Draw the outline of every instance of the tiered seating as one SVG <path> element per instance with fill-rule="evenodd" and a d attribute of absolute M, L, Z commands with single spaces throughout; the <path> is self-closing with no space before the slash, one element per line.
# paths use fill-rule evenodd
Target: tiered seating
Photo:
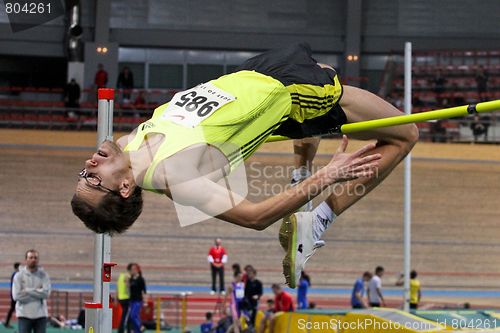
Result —
<path fill-rule="evenodd" d="M 3 86 L 0 90 L 0 127 L 17 127 L 40 128 L 59 128 L 63 129 L 70 128 L 94 128 L 96 124 L 97 101 L 80 101 L 80 108 L 66 108 L 63 99 L 64 88 L 58 88 Z M 178 91 L 169 89 L 141 90 L 134 89 L 129 91 L 116 90 L 116 100 L 114 106 L 115 115 L 114 120 L 115 127 L 119 130 L 126 130 L 134 128 L 149 117 L 155 108 L 169 100 Z M 132 103 L 139 94 L 143 96 L 145 101 L 139 104 Z M 94 95 L 94 90 L 87 89 L 82 91 L 84 97 Z M 129 93 L 131 98 L 127 100 L 123 99 L 123 93 Z"/>
<path fill-rule="evenodd" d="M 476 51 L 455 51 L 451 52 L 441 51 L 421 52 L 414 54 L 412 68 L 412 99 L 414 103 L 413 113 L 479 102 L 483 100 L 500 99 L 500 51 L 490 51 L 486 52 Z M 421 131 L 421 138 L 425 139 L 434 140 L 436 135 L 441 136 L 439 140 L 450 141 L 460 139 L 460 125 L 469 127 L 471 119 L 467 118 L 460 120 L 441 120 L 438 125 L 431 123 L 418 124 Z M 393 66 L 387 66 L 394 70 L 388 95 L 390 100 L 402 99 L 404 92 L 404 66 L 401 62 Z M 479 94 L 476 79 L 476 75 L 482 68 L 488 72 L 488 90 L 484 93 Z M 440 90 L 436 87 L 435 78 L 440 71 L 445 81 Z M 438 135 L 434 132 L 438 130 Z"/>

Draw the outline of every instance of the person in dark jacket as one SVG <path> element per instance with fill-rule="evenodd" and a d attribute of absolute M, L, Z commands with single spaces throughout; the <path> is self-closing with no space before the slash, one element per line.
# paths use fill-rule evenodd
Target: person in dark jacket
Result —
<path fill-rule="evenodd" d="M 10 307 L 7 313 L 6 319 L 3 324 L 7 328 L 11 328 L 10 324 L 10 320 L 14 311 L 15 311 L 16 302 L 14 300 L 12 296 L 12 289 L 13 285 L 14 277 L 19 271 L 20 262 L 17 262 L 13 264 L 14 270 L 14 271 L 11 276 L 10 285 L 10 298 L 11 300 Z"/>
<path fill-rule="evenodd" d="M 123 99 L 128 101 L 130 100 L 131 92 L 130 90 L 134 88 L 134 82 L 133 75 L 129 68 L 129 67 L 124 66 L 118 77 L 117 84 L 117 88 L 119 89 L 123 89 Z"/>
<path fill-rule="evenodd" d="M 131 270 L 131 276 L 129 280 L 130 294 L 130 303 L 129 314 L 133 329 L 133 333 L 141 333 L 142 321 L 141 323 L 140 314 L 143 303 L 143 297 L 146 293 L 146 282 L 142 276 L 142 272 L 138 264 L 133 264 Z"/>

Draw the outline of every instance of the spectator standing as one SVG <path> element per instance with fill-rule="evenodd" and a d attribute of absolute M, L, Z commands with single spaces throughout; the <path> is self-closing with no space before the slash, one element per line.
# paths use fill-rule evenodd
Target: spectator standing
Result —
<path fill-rule="evenodd" d="M 433 90 L 436 95 L 436 99 L 437 103 L 438 106 L 442 106 L 442 99 L 443 99 L 442 95 L 445 91 L 445 86 L 447 81 L 443 75 L 442 69 L 438 69 L 436 74 L 434 78 L 433 79 L 434 88 Z"/>
<path fill-rule="evenodd" d="M 238 322 L 241 315 L 241 312 L 243 308 L 245 297 L 245 285 L 242 279 L 242 273 L 237 271 L 234 275 L 234 278 L 228 291 L 231 299 L 231 307 L 233 319 L 234 322 Z"/>
<path fill-rule="evenodd" d="M 257 271 L 253 268 L 247 270 L 247 280 L 245 286 L 245 297 L 249 312 L 250 317 L 250 321 L 253 326 L 255 326 L 255 320 L 258 309 L 260 299 L 263 293 L 263 286 L 260 280 L 256 279 Z"/>
<path fill-rule="evenodd" d="M 122 310 L 122 313 L 118 330 L 118 333 L 123 333 L 128 320 L 127 321 L 130 302 L 130 291 L 129 282 L 131 274 L 132 263 L 127 264 L 127 272 L 120 272 L 117 282 L 117 298 Z"/>
<path fill-rule="evenodd" d="M 473 134 L 474 140 L 474 142 L 478 142 L 480 136 L 483 134 L 486 142 L 487 138 L 487 128 L 479 116 L 479 115 L 476 114 L 470 126 L 471 129 Z"/>
<path fill-rule="evenodd" d="M 222 242 L 220 238 L 216 238 L 214 246 L 210 248 L 208 255 L 208 262 L 210 263 L 212 283 L 212 288 L 210 294 L 213 295 L 216 293 L 216 277 L 219 276 L 219 291 L 221 294 L 225 294 L 224 281 L 224 265 L 227 261 L 228 258 L 225 249 L 221 246 Z"/>
<path fill-rule="evenodd" d="M 133 73 L 131 72 L 129 67 L 125 66 L 120 73 L 118 77 L 117 84 L 117 88 L 119 89 L 123 89 L 123 94 L 122 94 L 124 103 L 128 103 L 130 101 L 131 91 L 134 87 L 134 84 Z"/>
<path fill-rule="evenodd" d="M 3 324 L 5 328 L 11 328 L 10 321 L 12 315 L 15 310 L 16 304 L 14 300 L 12 294 L 14 277 L 19 271 L 20 262 L 17 262 L 13 264 L 14 271 L 11 276 L 10 283 L 10 298 L 11 302 L 10 303 L 10 307 L 7 313 L 6 319 Z"/>
<path fill-rule="evenodd" d="M 260 332 L 263 333 L 268 323 L 269 325 L 269 333 L 273 333 L 275 313 L 280 312 L 293 312 L 294 308 L 292 296 L 286 292 L 282 289 L 281 285 L 277 284 L 273 284 L 272 287 L 273 293 L 275 294 L 274 305 L 274 313 L 269 316 L 265 316 L 262 320 L 260 327 Z"/>
<path fill-rule="evenodd" d="M 94 82 L 96 88 L 105 88 L 108 82 L 108 75 L 107 71 L 104 70 L 104 68 L 103 64 L 98 64 L 98 70 L 95 75 Z"/>
<path fill-rule="evenodd" d="M 481 118 L 483 124 L 485 128 L 484 139 L 486 141 L 488 141 L 488 131 L 489 127 L 491 124 L 491 119 L 490 115 L 489 115 L 485 114 L 487 115 L 482 115 Z"/>
<path fill-rule="evenodd" d="M 460 88 L 459 88 L 457 83 L 453 83 L 452 86 L 451 91 L 452 89 L 452 95 L 451 95 L 448 107 L 459 106 L 466 104 L 463 91 L 460 91 Z"/>
<path fill-rule="evenodd" d="M 76 108 L 81 107 L 79 103 L 81 91 L 80 87 L 74 78 L 72 78 L 69 83 L 66 84 L 64 94 L 65 92 L 65 106 L 71 108 Z"/>
<path fill-rule="evenodd" d="M 447 140 L 447 131 L 446 127 L 443 126 L 444 120 L 437 120 L 430 123 L 431 142 L 446 142 Z"/>
<path fill-rule="evenodd" d="M 144 93 L 141 89 L 141 91 L 139 91 L 137 96 L 135 100 L 134 101 L 134 106 L 137 107 L 144 107 L 144 106 L 146 103 L 146 101 L 144 97 Z"/>
<path fill-rule="evenodd" d="M 47 300 L 50 294 L 51 285 L 49 276 L 39 265 L 39 252 L 33 249 L 29 249 L 25 254 L 26 266 L 21 268 L 19 272 L 14 277 L 12 292 L 12 296 L 16 303 L 16 316 L 18 319 L 18 329 L 19 333 L 45 333 L 46 331 L 48 313 L 47 306 Z"/>
<path fill-rule="evenodd" d="M 238 273 L 242 273 L 241 266 L 239 263 L 235 263 L 231 265 L 233 266 L 232 267 L 233 275 Z"/>
<path fill-rule="evenodd" d="M 381 265 L 375 268 L 375 274 L 370 280 L 368 286 L 368 298 L 370 307 L 375 307 L 386 306 L 385 301 L 383 297 L 382 290 L 382 283 L 381 279 L 384 273 L 384 269 Z"/>
<path fill-rule="evenodd" d="M 308 307 L 308 303 L 307 294 L 308 290 L 311 285 L 310 278 L 303 270 L 301 274 L 299 281 L 297 293 L 297 308 L 300 309 L 307 309 Z"/>
<path fill-rule="evenodd" d="M 242 280 L 246 285 L 248 278 L 248 274 L 250 271 L 254 271 L 256 269 L 251 265 L 246 265 L 243 270 L 244 271 L 242 276 Z"/>
<path fill-rule="evenodd" d="M 488 89 L 487 88 L 489 77 L 489 75 L 486 69 L 482 66 L 480 66 L 477 72 L 475 77 L 477 86 L 478 97 L 480 101 L 484 101 L 488 100 L 486 94 Z"/>
<path fill-rule="evenodd" d="M 410 309 L 418 309 L 418 306 L 421 300 L 421 286 L 420 282 L 417 278 L 418 274 L 415 269 L 410 272 Z M 397 286 L 403 286 L 404 284 L 404 274 L 401 274 L 401 275 L 397 282 L 396 283 Z"/>
<path fill-rule="evenodd" d="M 205 320 L 200 326 L 200 333 L 213 333 L 215 329 L 214 326 L 213 318 L 213 314 L 211 312 L 207 312 L 205 315 Z"/>
<path fill-rule="evenodd" d="M 138 264 L 134 263 L 131 267 L 131 275 L 129 280 L 130 292 L 130 306 L 129 315 L 130 319 L 133 329 L 134 333 L 141 333 L 142 323 L 140 317 L 140 313 L 143 303 L 143 298 L 146 293 L 146 283 L 142 275 L 142 272 Z"/>
<path fill-rule="evenodd" d="M 366 284 L 371 280 L 372 276 L 370 272 L 367 271 L 363 273 L 363 276 L 357 279 L 354 284 L 351 297 L 351 305 L 353 309 L 359 309 L 369 307 L 364 297 L 364 293 L 366 288 Z"/>
<path fill-rule="evenodd" d="M 273 284 L 272 286 L 272 290 L 275 295 L 274 304 L 275 302 L 275 312 L 287 312 L 294 311 L 293 299 L 292 299 L 291 295 L 282 289 L 281 285 L 277 284 Z"/>

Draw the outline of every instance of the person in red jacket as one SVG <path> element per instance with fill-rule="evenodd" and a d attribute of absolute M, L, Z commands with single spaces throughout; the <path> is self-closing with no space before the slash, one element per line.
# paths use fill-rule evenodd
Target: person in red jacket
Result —
<path fill-rule="evenodd" d="M 108 74 L 104 69 L 104 68 L 103 64 L 99 64 L 98 67 L 98 71 L 96 72 L 94 82 L 97 88 L 102 88 L 106 87 L 108 80 Z"/>
<path fill-rule="evenodd" d="M 293 299 L 291 295 L 282 289 L 281 285 L 277 284 L 272 284 L 272 290 L 275 295 L 274 304 L 274 313 L 269 316 L 265 316 L 262 320 L 260 327 L 260 332 L 263 333 L 268 323 L 269 325 L 269 333 L 273 333 L 274 323 L 275 314 L 279 312 L 293 312 L 294 308 Z"/>
<path fill-rule="evenodd" d="M 280 284 L 273 284 L 272 287 L 273 292 L 275 295 L 275 312 L 290 312 L 294 311 L 294 308 L 293 299 L 291 295 L 283 290 Z"/>
<path fill-rule="evenodd" d="M 220 238 L 215 239 L 215 245 L 210 248 L 208 255 L 208 261 L 210 264 L 211 270 L 212 284 L 212 288 L 210 294 L 212 295 L 216 293 L 216 278 L 219 274 L 219 292 L 224 295 L 225 294 L 224 281 L 224 265 L 227 261 L 227 255 L 224 247 L 222 247 Z"/>

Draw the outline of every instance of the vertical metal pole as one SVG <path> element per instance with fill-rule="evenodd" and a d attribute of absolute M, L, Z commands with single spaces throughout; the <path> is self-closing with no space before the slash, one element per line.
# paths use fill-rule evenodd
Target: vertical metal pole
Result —
<path fill-rule="evenodd" d="M 57 315 L 60 315 L 60 309 L 59 305 L 60 301 L 60 294 L 59 289 L 56 293 L 56 311 Z"/>
<path fill-rule="evenodd" d="M 411 153 L 409 153 L 405 159 L 404 170 L 404 311 L 409 312 L 410 292 L 410 279 L 411 253 Z M 411 42 L 405 42 L 404 69 L 404 108 L 406 114 L 411 114 L 412 105 L 411 101 L 412 87 L 412 77 L 411 73 L 412 61 L 412 46 Z"/>
<path fill-rule="evenodd" d="M 161 297 L 157 297 L 156 302 L 156 333 L 160 333 L 161 327 Z"/>
<path fill-rule="evenodd" d="M 181 294 L 182 300 L 182 307 L 181 328 L 181 332 L 185 332 L 186 331 L 187 321 L 187 297 L 185 293 L 183 293 Z"/>
<path fill-rule="evenodd" d="M 109 310 L 109 283 L 103 283 L 102 277 L 103 273 L 103 263 L 110 262 L 111 256 L 111 239 L 109 235 L 105 234 L 96 234 L 95 239 L 94 279 L 93 302 L 102 304 L 102 311 L 97 321 L 96 329 L 100 330 L 95 333 L 106 333 L 111 332 L 112 322 L 112 316 Z M 113 107 L 114 89 L 99 89 L 98 94 L 98 98 L 97 147 L 106 140 L 113 140 Z"/>
<path fill-rule="evenodd" d="M 65 318 L 69 318 L 69 293 L 67 290 L 65 293 Z"/>

